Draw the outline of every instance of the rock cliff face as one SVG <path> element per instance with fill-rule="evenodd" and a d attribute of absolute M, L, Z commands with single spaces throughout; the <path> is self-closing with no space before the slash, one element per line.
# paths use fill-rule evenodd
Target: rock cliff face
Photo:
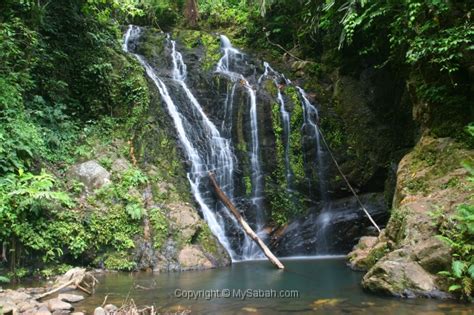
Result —
<path fill-rule="evenodd" d="M 472 191 L 467 180 L 467 171 L 460 163 L 473 158 L 474 152 L 450 138 L 433 138 L 425 134 L 412 151 L 403 158 L 399 165 L 397 173 L 397 182 L 391 217 L 386 227 L 378 238 L 363 238 L 349 256 L 351 267 L 368 271 L 362 281 L 363 286 L 369 290 L 405 297 L 423 296 L 430 297 L 447 297 L 447 284 L 436 274 L 441 271 L 450 269 L 451 259 L 450 248 L 435 237 L 439 232 L 435 226 L 433 216 L 437 211 L 446 216 L 452 215 L 458 206 L 469 201 Z"/>

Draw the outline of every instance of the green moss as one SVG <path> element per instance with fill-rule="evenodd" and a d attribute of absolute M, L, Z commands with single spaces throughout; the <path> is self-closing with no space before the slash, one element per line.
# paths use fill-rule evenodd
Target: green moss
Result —
<path fill-rule="evenodd" d="M 149 215 L 150 222 L 152 227 L 153 235 L 153 241 L 155 249 L 160 249 L 164 244 L 164 243 L 168 237 L 169 233 L 169 223 L 166 216 L 161 209 L 155 208 L 150 210 Z"/>
<path fill-rule="evenodd" d="M 386 232 L 387 236 L 391 239 L 397 244 L 405 238 L 406 233 L 406 229 L 407 211 L 404 207 L 392 209 L 391 216 L 386 228 Z"/>
<path fill-rule="evenodd" d="M 203 49 L 204 56 L 201 60 L 202 69 L 206 71 L 212 69 L 217 63 L 221 56 L 220 41 L 218 37 L 214 35 L 205 32 L 194 30 L 178 30 L 174 32 L 173 36 L 179 39 L 180 43 L 181 43 L 188 49 L 194 49 L 199 47 Z"/>
<path fill-rule="evenodd" d="M 304 168 L 304 162 L 303 155 L 301 127 L 303 124 L 303 108 L 302 108 L 297 90 L 293 87 L 287 87 L 285 90 L 285 94 L 289 97 L 293 105 L 290 114 L 290 153 L 289 151 L 290 166 L 293 172 L 295 181 L 301 183 L 305 181 L 306 174 Z"/>
<path fill-rule="evenodd" d="M 196 243 L 197 243 L 202 246 L 205 252 L 209 253 L 215 257 L 217 257 L 218 253 L 218 249 L 216 241 L 212 233 L 209 228 L 205 223 L 203 226 L 201 226 L 198 232 L 196 239 Z"/>
<path fill-rule="evenodd" d="M 373 248 L 368 255 L 365 263 L 367 267 L 367 269 L 369 269 L 373 266 L 383 257 L 390 251 L 390 249 L 387 243 L 383 243 L 382 245 L 378 245 Z"/>
<path fill-rule="evenodd" d="M 409 193 L 414 194 L 415 194 L 419 193 L 424 194 L 427 192 L 428 188 L 428 184 L 425 179 L 421 178 L 415 178 L 415 179 L 408 181 L 405 185 L 405 187 Z"/>
<path fill-rule="evenodd" d="M 250 176 L 244 176 L 243 178 L 245 189 L 245 194 L 248 196 L 250 196 L 252 192 L 252 182 Z"/>

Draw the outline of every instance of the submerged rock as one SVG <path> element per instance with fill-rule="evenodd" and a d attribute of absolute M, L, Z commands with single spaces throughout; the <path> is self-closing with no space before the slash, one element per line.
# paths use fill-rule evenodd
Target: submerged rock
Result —
<path fill-rule="evenodd" d="M 84 300 L 84 298 L 82 295 L 70 294 L 59 294 L 58 297 L 58 299 L 66 302 L 73 303 L 75 303 Z"/>

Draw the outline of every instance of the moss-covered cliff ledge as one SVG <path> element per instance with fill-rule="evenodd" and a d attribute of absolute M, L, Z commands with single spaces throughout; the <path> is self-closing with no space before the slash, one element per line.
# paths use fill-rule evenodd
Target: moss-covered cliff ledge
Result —
<path fill-rule="evenodd" d="M 473 187 L 468 178 L 468 171 L 461 163 L 465 161 L 473 161 L 474 151 L 450 138 L 435 138 L 425 134 L 412 151 L 403 158 L 398 167 L 396 189 L 391 217 L 387 225 L 378 238 L 363 238 L 349 256 L 350 263 L 354 268 L 368 270 L 361 284 L 368 290 L 404 297 L 424 296 L 429 297 L 450 297 L 452 293 L 461 293 L 452 289 L 448 293 L 448 289 L 452 283 L 438 273 L 445 271 L 451 272 L 452 261 L 460 258 L 439 236 L 442 232 L 440 224 L 445 224 L 455 215 L 458 208 L 464 204 L 473 205 Z"/>

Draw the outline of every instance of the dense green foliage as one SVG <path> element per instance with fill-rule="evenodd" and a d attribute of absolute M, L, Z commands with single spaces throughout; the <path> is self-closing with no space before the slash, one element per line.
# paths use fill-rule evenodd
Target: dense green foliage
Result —
<path fill-rule="evenodd" d="M 101 135 L 101 141 L 110 141 L 112 130 L 119 124 L 126 124 L 128 134 L 148 104 L 148 92 L 139 64 L 121 53 L 119 22 L 143 14 L 133 0 L 87 1 L 8 1 L 3 1 L 0 16 L 0 226 L 0 242 L 7 250 L 2 260 L 9 261 L 13 277 L 25 275 L 30 271 L 18 267 L 36 256 L 47 264 L 64 260 L 88 262 L 94 257 L 85 252 L 95 249 L 111 247 L 118 251 L 133 247 L 132 238 L 138 227 L 128 224 L 142 215 L 140 204 L 127 198 L 125 209 L 117 207 L 106 213 L 76 211 L 82 206 L 73 204 L 73 195 L 82 188 L 76 185 L 66 185 L 62 177 L 67 167 L 78 159 L 85 157 L 93 151 L 95 135 Z M 146 180 L 133 170 L 114 191 L 121 192 Z M 48 275 L 55 269 L 48 268 L 43 274 Z"/>

